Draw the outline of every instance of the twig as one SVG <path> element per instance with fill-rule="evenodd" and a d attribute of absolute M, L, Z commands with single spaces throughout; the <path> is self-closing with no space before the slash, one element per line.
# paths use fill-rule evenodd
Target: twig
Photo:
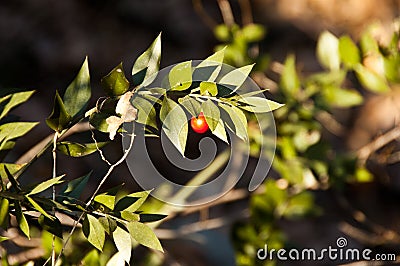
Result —
<path fill-rule="evenodd" d="M 131 134 L 133 135 L 125 134 L 126 136 L 130 136 L 130 142 L 128 147 L 124 152 L 123 156 L 115 163 L 111 165 L 107 172 L 104 176 L 100 182 L 98 186 L 86 204 L 86 209 L 88 208 L 94 199 L 96 195 L 103 185 L 114 169 L 124 161 L 128 155 L 133 145 L 134 139 L 134 133 Z M 85 212 L 82 212 L 82 213 L 76 221 L 66 239 L 56 260 L 56 262 L 59 260 L 65 249 L 67 244 L 69 241 L 77 226 L 83 218 Z"/>
<path fill-rule="evenodd" d="M 249 0 L 238 0 L 239 4 L 240 5 L 242 22 L 243 26 L 249 24 L 253 23 L 253 19 L 251 7 L 250 2 Z"/>
<path fill-rule="evenodd" d="M 337 136 L 343 136 L 347 132 L 346 128 L 342 125 L 329 113 L 325 111 L 320 111 L 316 116 L 316 118 L 328 131 Z"/>
<path fill-rule="evenodd" d="M 58 131 L 54 133 L 53 144 L 52 156 L 53 158 L 53 178 L 57 177 L 56 176 L 56 168 L 57 170 L 56 163 L 56 157 L 57 143 L 59 135 Z M 51 256 L 52 266 L 55 266 L 55 260 L 56 256 L 55 251 L 55 236 L 53 233 L 52 240 L 52 249 Z M 56 192 L 55 185 L 53 185 L 52 188 L 52 200 L 55 201 L 56 197 Z M 55 215 L 55 209 L 53 206 L 52 209 L 53 215 Z"/>
<path fill-rule="evenodd" d="M 371 142 L 359 149 L 356 153 L 360 163 L 364 164 L 371 154 L 384 146 L 390 142 L 399 138 L 400 138 L 400 127 L 395 127 L 384 134 L 378 137 Z"/>
<path fill-rule="evenodd" d="M 209 28 L 212 30 L 217 26 L 217 22 L 210 16 L 209 16 L 204 8 L 203 3 L 202 5 L 202 0 L 192 0 L 193 7 L 195 11 L 207 26 Z"/>
<path fill-rule="evenodd" d="M 217 0 L 218 5 L 222 15 L 224 23 L 225 24 L 229 27 L 233 26 L 235 23 L 232 10 L 228 0 Z"/>

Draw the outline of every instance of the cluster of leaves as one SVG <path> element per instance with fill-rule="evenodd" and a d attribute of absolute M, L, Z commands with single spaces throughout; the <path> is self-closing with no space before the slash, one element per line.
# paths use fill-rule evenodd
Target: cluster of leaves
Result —
<path fill-rule="evenodd" d="M 371 26 L 361 36 L 359 44 L 357 44 L 348 36 L 337 37 L 325 30 L 319 37 L 316 49 L 316 55 L 324 70 L 304 77 L 296 70 L 295 55 L 289 55 L 285 61 L 279 82 L 279 90 L 275 97 L 286 105 L 274 112 L 277 128 L 277 149 L 272 168 L 278 173 L 278 179 L 270 180 L 265 184 L 266 192 L 261 195 L 253 195 L 250 207 L 252 214 L 250 220 L 235 227 L 234 236 L 237 249 L 237 260 L 239 265 L 254 265 L 255 251 L 266 243 L 272 246 L 281 247 L 286 244 L 282 232 L 277 225 L 280 218 L 296 217 L 309 214 L 310 210 L 317 209 L 313 201 L 311 191 L 315 189 L 341 188 L 348 182 L 370 182 L 373 177 L 366 168 L 364 164 L 360 164 L 355 155 L 336 149 L 331 142 L 321 138 L 324 125 L 328 127 L 320 118 L 327 115 L 333 119 L 332 111 L 336 109 L 344 109 L 359 105 L 363 102 L 362 89 L 374 93 L 384 93 L 391 90 L 392 85 L 399 82 L 399 35 L 396 31 L 388 42 L 380 44 L 375 37 L 376 26 Z M 254 148 L 261 147 L 259 138 L 250 136 Z M 298 198 L 296 209 L 290 207 L 288 198 Z M 267 265 L 275 262 L 261 262 Z"/>

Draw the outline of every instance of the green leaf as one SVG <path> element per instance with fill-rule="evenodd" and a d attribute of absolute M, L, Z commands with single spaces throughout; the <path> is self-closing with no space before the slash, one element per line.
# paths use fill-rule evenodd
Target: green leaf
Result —
<path fill-rule="evenodd" d="M 284 69 L 281 76 L 280 85 L 283 91 L 287 96 L 291 97 L 295 97 L 298 92 L 300 88 L 300 81 L 296 70 L 295 57 L 292 53 L 291 55 L 290 54 L 286 59 L 284 65 Z"/>
<path fill-rule="evenodd" d="M 183 97 L 178 99 L 179 103 L 194 117 L 196 117 L 200 114 L 201 110 L 201 105 L 197 100 L 192 98 L 187 95 Z"/>
<path fill-rule="evenodd" d="M 0 227 L 4 229 L 7 229 L 9 224 L 10 215 L 9 214 L 9 200 L 6 198 L 0 198 Z"/>
<path fill-rule="evenodd" d="M 322 66 L 330 70 L 338 70 L 340 67 L 339 43 L 338 39 L 332 34 L 328 31 L 324 31 L 319 37 L 317 44 L 317 57 Z"/>
<path fill-rule="evenodd" d="M 280 104 L 276 102 L 264 98 L 258 97 L 244 97 L 239 100 L 239 101 L 246 104 L 247 105 L 244 105 L 238 106 L 242 109 L 249 111 L 249 112 L 260 113 L 273 111 L 283 106 L 283 104 Z"/>
<path fill-rule="evenodd" d="M 202 103 L 202 110 L 207 123 L 211 131 L 215 131 L 219 123 L 220 119 L 220 112 L 218 107 L 209 99 L 208 100 Z"/>
<path fill-rule="evenodd" d="M 224 48 L 216 52 L 204 60 L 198 65 L 197 64 L 197 68 L 211 66 L 217 65 L 221 65 L 223 63 L 224 55 L 226 47 L 224 47 Z"/>
<path fill-rule="evenodd" d="M 232 93 L 236 91 L 245 81 L 249 75 L 254 65 L 255 64 L 251 64 L 251 65 L 244 66 L 240 68 L 235 69 L 228 73 L 220 79 L 218 83 L 224 85 L 226 85 L 232 89 Z"/>
<path fill-rule="evenodd" d="M 85 255 L 85 256 L 82 260 L 79 265 L 94 266 L 100 266 L 100 260 L 98 251 L 95 248 Z"/>
<path fill-rule="evenodd" d="M 215 81 L 215 80 L 218 76 L 221 70 L 225 51 L 226 47 L 224 47 L 224 48 L 218 51 L 204 60 L 199 64 L 198 64 L 193 72 L 193 81 Z"/>
<path fill-rule="evenodd" d="M 356 64 L 360 63 L 360 56 L 358 47 L 356 45 L 349 36 L 341 36 L 339 40 L 339 52 L 341 61 L 343 62 L 345 66 L 349 68 L 353 68 Z"/>
<path fill-rule="evenodd" d="M 191 86 L 192 82 L 192 69 L 191 65 L 192 63 L 191 61 L 187 61 L 178 64 L 173 67 L 170 71 L 168 75 L 170 90 L 177 91 L 183 91 L 187 89 Z"/>
<path fill-rule="evenodd" d="M 110 259 L 107 263 L 106 266 L 115 266 L 124 265 L 125 263 L 124 257 L 123 256 L 120 252 L 116 252 Z"/>
<path fill-rule="evenodd" d="M 184 111 L 177 103 L 170 99 L 164 97 L 163 103 L 161 107 L 160 113 L 160 117 L 162 124 L 162 129 L 168 138 L 184 157 L 185 148 L 187 139 L 188 129 L 188 123 L 186 115 Z"/>
<path fill-rule="evenodd" d="M 68 113 L 64 103 L 59 94 L 57 90 L 56 92 L 53 110 L 49 117 L 46 119 L 46 123 L 49 127 L 55 131 L 60 132 L 68 126 L 68 125 L 71 121 L 71 115 Z"/>
<path fill-rule="evenodd" d="M 86 186 L 92 171 L 88 173 L 88 174 L 81 177 L 73 180 L 67 183 L 61 192 L 61 195 L 78 199 L 81 195 Z"/>
<path fill-rule="evenodd" d="M 113 210 L 115 202 L 115 196 L 113 195 L 109 195 L 106 193 L 105 193 L 97 195 L 94 199 L 94 201 L 104 205 L 105 206 L 110 209 Z"/>
<path fill-rule="evenodd" d="M 106 217 L 100 217 L 98 220 L 102 225 L 105 230 L 106 233 L 110 235 L 112 234 L 117 227 L 117 222 L 113 219 L 106 215 Z"/>
<path fill-rule="evenodd" d="M 90 79 L 88 63 L 88 58 L 86 57 L 78 74 L 76 77 L 68 87 L 65 92 L 63 99 L 66 111 L 70 114 L 73 118 L 83 113 L 89 100 L 91 96 Z"/>
<path fill-rule="evenodd" d="M 0 141 L 2 141 L 2 144 L 10 140 L 18 138 L 26 134 L 35 127 L 38 123 L 36 122 L 11 122 L 13 123 L 8 123 L 0 125 Z"/>
<path fill-rule="evenodd" d="M 59 151 L 64 154 L 73 157 L 82 157 L 91 154 L 95 152 L 99 149 L 103 147 L 109 143 L 107 142 L 98 142 L 96 147 L 96 143 L 80 143 L 65 141 L 57 143 L 57 151 Z"/>
<path fill-rule="evenodd" d="M 257 42 L 261 40 L 265 37 L 265 33 L 266 33 L 264 26 L 257 24 L 252 23 L 243 27 L 242 32 L 243 35 L 247 42 Z"/>
<path fill-rule="evenodd" d="M 134 212 L 138 210 L 143 203 L 144 203 L 148 196 L 151 191 L 142 191 L 138 192 L 132 193 L 122 198 L 116 203 L 114 208 L 116 211 L 120 211 L 124 210 L 130 212 Z"/>
<path fill-rule="evenodd" d="M 134 85 L 136 86 L 140 84 L 143 86 L 149 85 L 155 78 L 159 68 L 161 56 L 161 32 L 147 50 L 137 58 L 132 69 L 132 76 Z"/>
<path fill-rule="evenodd" d="M 109 133 L 108 129 L 108 125 L 107 120 L 108 118 L 113 116 L 114 114 L 110 111 L 112 110 L 106 111 L 103 110 L 102 112 L 95 112 L 91 114 L 89 120 L 90 124 L 98 130 L 105 133 Z"/>
<path fill-rule="evenodd" d="M 30 239 L 29 225 L 23 213 L 19 202 L 16 201 L 14 205 L 15 207 L 15 214 L 19 227 L 24 234 Z"/>
<path fill-rule="evenodd" d="M 157 129 L 158 128 L 156 120 L 156 112 L 153 104 L 145 99 L 141 97 L 134 97 L 132 101 L 132 105 L 138 110 L 136 122 L 139 123 L 150 126 Z"/>
<path fill-rule="evenodd" d="M 213 134 L 217 137 L 223 141 L 227 143 L 229 143 L 227 137 L 225 127 L 223 122 L 221 118 L 218 122 L 217 126 L 216 126 L 215 130 L 212 131 Z"/>
<path fill-rule="evenodd" d="M 129 264 L 131 256 L 132 244 L 131 237 L 129 233 L 120 227 L 118 227 L 114 230 L 113 235 L 113 239 L 116 246 L 123 259 Z"/>
<path fill-rule="evenodd" d="M 104 245 L 105 239 L 105 231 L 103 227 L 99 221 L 93 216 L 89 214 L 87 214 L 85 219 L 83 223 L 82 230 L 85 236 L 92 245 L 100 251 L 102 251 Z"/>
<path fill-rule="evenodd" d="M 215 82 L 210 82 L 204 81 L 200 83 L 200 94 L 203 95 L 208 95 L 215 96 L 219 93 L 218 92 L 217 86 Z"/>
<path fill-rule="evenodd" d="M 245 115 L 242 110 L 234 106 L 227 105 L 223 103 L 218 104 L 225 112 L 221 112 L 221 116 L 223 120 L 230 130 L 236 134 L 237 136 L 243 140 L 247 140 L 248 138 L 247 127 L 247 120 Z M 226 113 L 227 115 L 224 114 Z"/>
<path fill-rule="evenodd" d="M 24 92 L 19 92 L 9 95 L 6 96 L 0 99 L 0 102 L 2 102 L 2 99 L 5 98 L 9 99 L 9 100 L 6 105 L 5 105 L 3 110 L 2 110 L 0 115 L 0 119 L 4 118 L 9 112 L 12 109 L 28 100 L 33 94 L 36 91 L 26 91 Z"/>
<path fill-rule="evenodd" d="M 4 236 L 0 236 L 0 243 L 4 241 L 9 240 L 9 238 Z"/>
<path fill-rule="evenodd" d="M 124 94 L 129 88 L 129 82 L 126 78 L 123 69 L 122 61 L 119 65 L 114 68 L 111 72 L 101 79 L 101 83 L 107 94 L 111 96 L 118 96 Z"/>
<path fill-rule="evenodd" d="M 377 41 L 371 34 L 369 29 L 367 29 L 361 36 L 360 40 L 360 44 L 363 55 L 369 55 L 378 53 L 379 55 L 379 46 Z"/>
<path fill-rule="evenodd" d="M 377 74 L 371 71 L 365 67 L 360 64 L 355 65 L 355 70 L 358 78 L 361 84 L 367 89 L 373 92 L 377 93 L 381 93 L 389 91 L 390 89 L 385 79 Z"/>
<path fill-rule="evenodd" d="M 345 108 L 346 108 L 358 105 L 362 103 L 363 102 L 363 98 L 361 94 L 355 90 L 350 89 L 346 89 L 334 87 L 328 87 L 324 88 L 323 93 L 324 98 L 328 103 L 334 107 Z"/>
<path fill-rule="evenodd" d="M 19 182 L 14 178 L 14 174 L 11 174 L 11 173 L 8 168 L 8 165 L 6 164 L 1 165 L 3 166 L 4 171 L 5 175 L 4 177 L 8 179 L 12 185 L 16 190 L 16 191 L 20 192 L 21 190 L 21 188 Z"/>
<path fill-rule="evenodd" d="M 31 204 L 34 208 L 35 209 L 48 218 L 52 220 L 55 218 L 56 217 L 54 217 L 49 214 L 35 201 L 30 197 L 29 196 L 25 196 L 25 197 Z"/>
<path fill-rule="evenodd" d="M 55 219 L 50 219 L 43 215 L 40 215 L 38 218 L 38 222 L 41 227 L 45 230 L 62 239 L 63 238 L 63 234 L 62 225 L 58 218 L 56 217 L 53 218 Z"/>
<path fill-rule="evenodd" d="M 133 239 L 137 241 L 140 244 L 153 249 L 158 250 L 163 252 L 162 246 L 161 245 L 158 239 L 154 233 L 151 229 L 151 228 L 146 225 L 139 222 L 129 222 L 127 226 L 129 232 Z"/>
<path fill-rule="evenodd" d="M 139 214 L 133 212 L 125 211 L 121 211 L 120 214 L 121 218 L 124 219 L 124 220 L 129 222 L 134 221 L 139 221 L 140 219 L 140 218 Z"/>
<path fill-rule="evenodd" d="M 27 196 L 37 194 L 49 188 L 54 185 L 62 183 L 61 179 L 65 176 L 63 175 L 58 177 L 52 178 L 39 184 L 32 189 L 27 195 Z"/>
<path fill-rule="evenodd" d="M 217 39 L 222 42 L 226 42 L 230 40 L 231 34 L 229 28 L 224 24 L 220 24 L 215 27 L 214 28 L 214 34 Z"/>

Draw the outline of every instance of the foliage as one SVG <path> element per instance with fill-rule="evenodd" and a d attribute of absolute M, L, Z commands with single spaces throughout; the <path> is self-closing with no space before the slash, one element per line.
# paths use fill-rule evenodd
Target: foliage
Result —
<path fill-rule="evenodd" d="M 38 226 L 42 232 L 42 236 L 47 252 L 43 260 L 50 256 L 53 266 L 59 258 L 65 264 L 76 262 L 95 266 L 100 259 L 102 265 L 109 259 L 106 265 L 122 265 L 131 261 L 131 251 L 137 243 L 159 251 L 163 251 L 162 245 L 152 230 L 146 223 L 162 220 L 165 216 L 161 214 L 147 214 L 139 210 L 149 195 L 150 191 L 137 192 L 126 195 L 118 193 L 116 189 L 99 192 L 102 186 L 114 168 L 125 159 L 132 146 L 134 135 L 122 129 L 125 123 L 134 123 L 145 128 L 148 133 L 159 135 L 162 130 L 184 157 L 188 131 L 188 119 L 203 113 L 211 132 L 220 139 L 228 142 L 226 130 L 231 130 L 243 139 L 247 137 L 247 121 L 244 112 L 269 112 L 278 108 L 282 105 L 264 98 L 252 96 L 239 98 L 236 92 L 243 84 L 254 65 L 248 65 L 225 74 L 220 73 L 225 51 L 216 52 L 196 66 L 189 61 L 177 64 L 170 69 L 163 87 L 150 87 L 159 69 L 161 54 L 161 36 L 158 36 L 146 51 L 133 64 L 131 81 L 125 76 L 122 62 L 101 79 L 101 83 L 107 96 L 99 99 L 93 108 L 86 110 L 91 97 L 91 90 L 88 57 L 84 62 L 76 77 L 62 95 L 56 90 L 53 110 L 46 120 L 47 125 L 54 131 L 54 137 L 32 160 L 23 165 L 8 163 L 1 163 L 0 220 L 1 227 L 5 230 L 12 226 L 11 220 L 15 217 L 20 230 L 29 239 L 32 235 L 32 228 Z M 63 175 L 57 176 L 56 155 L 61 153 L 71 157 L 82 157 L 98 152 L 106 145 L 107 141 L 98 142 L 95 137 L 100 132 L 108 133 L 110 140 L 123 133 L 131 139 L 131 145 L 120 160 L 110 166 L 109 171 L 102 177 L 94 193 L 87 198 L 86 185 L 92 173 L 69 181 L 65 180 Z M 53 176 L 38 184 L 21 185 L 19 178 L 24 174 L 29 175 L 28 169 L 35 159 L 51 148 L 53 157 Z M 1 142 L 0 151 L 7 151 L 13 148 L 16 140 L 29 132 L 38 123 L 32 122 L 13 122 L 1 120 L 0 131 Z M 69 240 L 77 238 L 75 231 L 78 224 L 82 226 L 81 231 L 88 242 L 95 248 L 83 257 L 76 258 L 64 250 Z M 74 126 L 87 120 L 93 126 L 92 135 L 94 143 L 84 143 L 62 140 L 63 136 Z M 1 119 L 13 108 L 29 99 L 33 91 L 17 92 L 9 91 L 0 101 L 2 108 Z M 60 217 L 61 213 L 74 220 L 73 226 L 67 226 Z M 107 246 L 107 238 L 112 239 L 117 251 L 111 254 Z M 56 194 L 56 187 L 62 184 L 61 188 Z M 226 111 L 230 116 L 223 115 Z M 2 237 L 2 241 L 8 240 Z"/>

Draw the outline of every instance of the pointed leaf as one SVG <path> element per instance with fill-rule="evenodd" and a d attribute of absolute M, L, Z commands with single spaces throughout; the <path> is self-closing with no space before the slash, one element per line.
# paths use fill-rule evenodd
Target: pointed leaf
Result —
<path fill-rule="evenodd" d="M 12 109 L 28 100 L 33 94 L 36 91 L 27 91 L 23 92 L 18 92 L 11 95 L 8 95 L 2 98 L 2 99 L 6 97 L 10 98 L 6 105 L 5 105 L 3 110 L 2 110 L 0 115 L 0 119 L 4 118 L 9 112 Z"/>
<path fill-rule="evenodd" d="M 323 90 L 323 95 L 325 99 L 328 103 L 334 107 L 343 108 L 347 108 L 361 104 L 363 102 L 363 98 L 361 94 L 355 90 L 332 87 L 328 87 Z"/>
<path fill-rule="evenodd" d="M 153 104 L 145 99 L 141 97 L 134 97 L 132 101 L 132 105 L 137 109 L 137 117 L 136 122 L 139 123 L 150 126 L 157 129 L 158 127 L 156 121 L 156 112 Z"/>
<path fill-rule="evenodd" d="M 331 33 L 327 31 L 324 31 L 319 37 L 317 45 L 317 57 L 322 66 L 323 66 L 330 70 L 338 70 L 340 67 L 339 43 L 338 39 Z"/>
<path fill-rule="evenodd" d="M 55 218 L 53 217 L 49 214 L 35 201 L 30 197 L 29 196 L 25 196 L 25 197 L 31 204 L 35 209 L 48 218 L 52 220 Z"/>
<path fill-rule="evenodd" d="M 223 63 L 224 55 L 226 47 L 224 47 L 224 48 L 216 52 L 204 60 L 198 65 L 197 64 L 197 68 L 210 66 L 219 65 Z"/>
<path fill-rule="evenodd" d="M 243 111 L 238 108 L 234 106 L 230 106 L 222 103 L 219 106 L 225 111 L 227 115 L 225 115 L 222 111 L 222 117 L 224 121 L 228 127 L 233 132 L 240 138 L 243 140 L 247 140 L 248 139 L 247 126 L 247 119 Z"/>
<path fill-rule="evenodd" d="M 50 219 L 43 215 L 40 215 L 38 218 L 38 222 L 41 227 L 45 230 L 62 239 L 63 238 L 63 234 L 62 225 L 60 221 L 57 217 L 54 217 L 54 219 Z"/>
<path fill-rule="evenodd" d="M 215 129 L 215 130 L 212 131 L 213 134 L 220 139 L 225 142 L 228 143 L 228 141 L 224 124 L 222 120 L 223 119 L 220 119 Z"/>
<path fill-rule="evenodd" d="M 67 113 L 74 117 L 83 113 L 89 100 L 91 96 L 90 79 L 88 63 L 88 58 L 86 57 L 84 62 L 78 74 L 66 90 L 63 99 L 65 107 Z"/>
<path fill-rule="evenodd" d="M 30 239 L 29 225 L 23 213 L 19 202 L 15 202 L 15 213 L 16 217 L 19 227 L 24 234 Z"/>
<path fill-rule="evenodd" d="M 158 239 L 154 233 L 151 229 L 151 228 L 144 224 L 139 222 L 129 222 L 127 226 L 129 232 L 133 239 L 137 241 L 138 243 L 147 247 L 161 251 L 163 251 L 162 247 Z"/>
<path fill-rule="evenodd" d="M 202 110 L 207 123 L 211 131 L 214 131 L 218 125 L 218 124 L 220 120 L 220 112 L 218 107 L 209 99 L 208 100 L 202 103 Z"/>
<path fill-rule="evenodd" d="M 181 105 L 194 117 L 196 117 L 200 114 L 201 110 L 201 105 L 197 100 L 192 98 L 187 95 L 178 100 Z"/>
<path fill-rule="evenodd" d="M 224 58 L 224 54 L 226 47 L 225 47 L 207 58 L 197 65 L 193 73 L 193 81 L 215 81 L 222 68 L 223 58 Z"/>
<path fill-rule="evenodd" d="M 111 72 L 101 79 L 101 83 L 107 94 L 111 96 L 118 96 L 124 94 L 129 88 L 129 82 L 126 78 L 123 69 L 122 61 L 119 65 L 114 68 Z"/>
<path fill-rule="evenodd" d="M 110 235 L 112 234 L 117 227 L 117 222 L 113 219 L 106 215 L 106 217 L 100 217 L 98 220 L 102 225 L 105 230 L 106 233 Z"/>
<path fill-rule="evenodd" d="M 36 122 L 11 122 L 13 123 L 8 123 L 0 125 L 0 141 L 6 142 L 9 140 L 15 139 L 25 135 L 26 134 L 35 127 L 38 123 Z"/>
<path fill-rule="evenodd" d="M 94 201 L 104 205 L 105 206 L 110 209 L 113 210 L 115 202 L 115 196 L 113 195 L 109 195 L 105 193 L 97 195 L 94 199 Z"/>
<path fill-rule="evenodd" d="M 1 198 L 0 196 L 0 227 L 4 229 L 7 229 L 9 224 L 10 215 L 9 214 L 9 200 L 6 198 Z"/>
<path fill-rule="evenodd" d="M 191 86 L 192 82 L 192 69 L 191 65 L 192 63 L 191 61 L 187 61 L 178 64 L 173 67 L 170 71 L 168 75 L 170 90 L 179 91 L 183 91 L 187 89 Z"/>
<path fill-rule="evenodd" d="M 105 133 L 109 133 L 108 129 L 108 125 L 107 120 L 108 118 L 113 116 L 113 114 L 111 110 L 105 111 L 107 110 L 102 110 L 102 112 L 95 112 L 90 115 L 89 121 L 92 126 L 98 130 Z"/>
<path fill-rule="evenodd" d="M 4 236 L 0 236 L 0 243 L 4 241 L 9 240 L 9 238 Z"/>
<path fill-rule="evenodd" d="M 132 244 L 131 237 L 129 233 L 120 227 L 117 227 L 113 233 L 113 239 L 116 246 L 123 259 L 129 264 L 131 256 Z"/>
<path fill-rule="evenodd" d="M 204 81 L 200 83 L 200 94 L 203 95 L 207 95 L 216 96 L 218 93 L 218 89 L 216 83 L 212 82 L 208 82 Z"/>
<path fill-rule="evenodd" d="M 158 36 L 150 46 L 143 54 L 139 56 L 134 64 L 132 71 L 132 77 L 134 82 L 133 82 L 135 86 L 142 84 L 143 87 L 150 84 L 154 80 L 159 69 L 161 54 L 161 32 Z"/>
<path fill-rule="evenodd" d="M 68 126 L 68 125 L 71 121 L 71 115 L 68 113 L 66 108 L 57 90 L 56 92 L 53 110 L 49 117 L 46 119 L 46 123 L 49 127 L 55 131 L 60 132 Z"/>
<path fill-rule="evenodd" d="M 93 216 L 89 214 L 87 214 L 85 219 L 83 223 L 82 230 L 85 236 L 92 245 L 100 251 L 102 251 L 104 245 L 105 239 L 105 231 L 103 227 L 99 221 Z"/>
<path fill-rule="evenodd" d="M 342 36 L 339 40 L 339 48 L 340 58 L 346 67 L 351 68 L 355 66 L 356 64 L 360 63 L 360 56 L 358 47 L 356 45 L 349 36 Z"/>
<path fill-rule="evenodd" d="M 139 213 L 140 218 L 140 222 L 145 223 L 153 222 L 158 221 L 163 219 L 168 216 L 167 215 L 157 214 L 145 214 L 141 213 L 140 215 Z"/>
<path fill-rule="evenodd" d="M 49 188 L 54 185 L 62 183 L 61 179 L 65 176 L 63 174 L 62 176 L 56 177 L 43 182 L 39 184 L 30 191 L 27 195 L 27 196 L 37 194 Z"/>
<path fill-rule="evenodd" d="M 221 78 L 221 80 L 217 83 L 224 85 L 228 85 L 228 87 L 232 88 L 232 92 L 236 91 L 245 81 L 249 75 L 254 65 L 255 64 L 251 64 L 231 71 Z"/>
<path fill-rule="evenodd" d="M 238 106 L 242 109 L 249 111 L 249 112 L 260 113 L 273 111 L 283 106 L 283 104 L 280 104 L 276 102 L 264 98 L 258 97 L 244 97 L 240 99 L 240 102 L 247 104 L 245 105 Z"/>
<path fill-rule="evenodd" d="M 61 195 L 71 197 L 77 199 L 80 197 L 87 184 L 87 183 L 92 172 L 92 171 L 88 173 L 88 174 L 81 177 L 73 180 L 67 183 L 65 187 L 62 189 L 61 194 Z"/>
<path fill-rule="evenodd" d="M 295 97 L 298 92 L 300 88 L 300 82 L 296 69 L 295 58 L 296 57 L 292 54 L 286 58 L 284 66 L 284 69 L 281 76 L 280 85 L 283 91 L 287 96 L 291 97 Z"/>
<path fill-rule="evenodd" d="M 187 139 L 188 129 L 188 123 L 186 115 L 184 111 L 177 103 L 172 100 L 165 97 L 160 111 L 160 117 L 162 124 L 162 129 L 168 138 L 184 157 L 185 148 Z"/>
<path fill-rule="evenodd" d="M 80 143 L 65 141 L 57 143 L 57 151 L 59 151 L 64 154 L 73 157 L 82 157 L 91 154 L 95 152 L 99 149 L 103 147 L 109 143 L 107 142 L 98 142 L 96 147 L 96 143 Z"/>
<path fill-rule="evenodd" d="M 371 71 L 365 67 L 360 64 L 359 64 L 355 66 L 355 70 L 358 78 L 361 84 L 367 89 L 373 92 L 380 93 L 386 92 L 390 90 L 390 89 L 385 79 L 377 74 Z"/>
<path fill-rule="evenodd" d="M 106 266 L 120 266 L 125 265 L 125 261 L 123 256 L 120 252 L 116 252 L 107 263 Z"/>

